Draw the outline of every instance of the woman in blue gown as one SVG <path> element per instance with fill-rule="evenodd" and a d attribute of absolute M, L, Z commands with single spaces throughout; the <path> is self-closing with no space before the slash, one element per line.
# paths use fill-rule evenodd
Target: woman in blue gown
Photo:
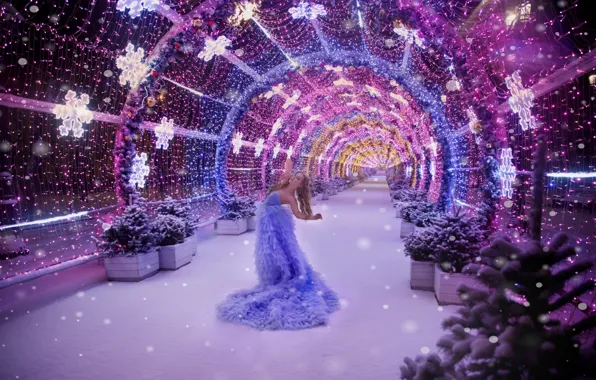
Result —
<path fill-rule="evenodd" d="M 289 205 L 295 217 L 302 220 L 318 220 L 323 218 L 320 214 L 312 215 L 310 203 L 310 191 L 309 178 L 303 173 L 291 174 L 291 161 L 287 160 L 283 181 L 272 188 L 257 214 L 257 237 L 255 251 L 255 264 L 259 282 L 254 289 L 237 292 L 230 295 L 217 307 L 218 319 L 234 323 L 243 324 L 262 330 L 292 330 L 309 328 L 327 324 L 329 315 L 338 309 L 339 304 L 337 295 L 325 285 L 319 274 L 312 269 L 299 245 L 295 234 L 292 214 L 282 205 Z"/>

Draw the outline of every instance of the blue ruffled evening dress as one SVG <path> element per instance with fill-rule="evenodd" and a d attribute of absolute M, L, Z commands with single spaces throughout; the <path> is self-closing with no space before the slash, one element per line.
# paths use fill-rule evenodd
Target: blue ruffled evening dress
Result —
<path fill-rule="evenodd" d="M 338 295 L 326 286 L 319 274 L 312 269 L 298 243 L 294 229 L 294 220 L 290 211 L 281 204 L 279 192 L 275 191 L 269 195 L 259 209 L 257 219 L 255 262 L 259 283 L 254 289 L 232 293 L 216 308 L 219 320 L 247 325 L 260 330 L 293 330 L 309 328 L 326 324 L 330 314 L 339 308 Z"/>

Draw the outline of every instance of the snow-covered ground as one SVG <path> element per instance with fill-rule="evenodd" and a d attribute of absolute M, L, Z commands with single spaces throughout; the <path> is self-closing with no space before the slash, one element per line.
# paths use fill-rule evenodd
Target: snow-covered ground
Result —
<path fill-rule="evenodd" d="M 4 290 L 0 295 L 0 379 L 43 380 L 127 379 L 134 380 L 288 380 L 299 379 L 386 380 L 399 378 L 399 368 L 405 356 L 413 356 L 429 349 L 434 352 L 437 338 L 441 336 L 440 322 L 456 307 L 438 307 L 432 292 L 411 291 L 409 284 L 409 262 L 403 253 L 403 244 L 399 236 L 399 223 L 392 208 L 384 178 L 372 179 L 315 206 L 315 212 L 321 212 L 325 219 L 315 222 L 297 222 L 298 237 L 313 266 L 324 275 L 328 284 L 340 294 L 344 308 L 333 315 L 328 327 L 297 331 L 259 331 L 220 322 L 215 319 L 215 305 L 231 291 L 256 285 L 252 254 L 256 235 L 249 233 L 237 237 L 215 236 L 202 240 L 192 264 L 173 272 L 162 272 L 140 283 L 106 283 L 101 280 L 101 267 L 95 263 L 87 264 L 88 277 L 82 278 L 54 275 Z M 59 299 L 57 291 L 34 297 L 41 287 L 54 287 L 70 293 Z M 11 301 L 10 310 L 2 303 Z"/>

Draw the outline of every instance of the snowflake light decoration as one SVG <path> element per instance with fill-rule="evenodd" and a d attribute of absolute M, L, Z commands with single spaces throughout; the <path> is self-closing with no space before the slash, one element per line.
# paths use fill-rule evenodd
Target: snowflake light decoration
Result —
<path fill-rule="evenodd" d="M 169 149 L 169 142 L 173 139 L 174 135 L 174 123 L 173 119 L 168 119 L 165 117 L 163 117 L 160 124 L 155 128 L 155 134 L 157 138 L 156 147 L 158 149 Z"/>
<path fill-rule="evenodd" d="M 287 151 L 287 157 L 289 158 L 293 156 L 293 146 L 290 146 Z"/>
<path fill-rule="evenodd" d="M 518 70 L 509 77 L 505 78 L 505 82 L 511 94 L 510 98 L 508 100 L 510 107 L 514 113 L 518 113 L 520 120 L 520 125 L 525 132 L 529 128 L 536 128 L 535 119 L 530 112 L 533 105 L 534 95 L 532 91 L 523 87 L 522 81 Z"/>
<path fill-rule="evenodd" d="M 397 34 L 403 39 L 404 39 L 407 45 L 411 45 L 414 44 L 423 49 L 424 40 L 419 30 L 415 29 L 411 29 L 406 27 L 402 24 L 396 21 L 393 31 Z"/>
<path fill-rule="evenodd" d="M 451 80 L 449 80 L 446 84 L 446 89 L 450 92 L 452 92 L 457 91 L 461 89 L 461 84 L 458 79 L 454 76 L 453 76 Z"/>
<path fill-rule="evenodd" d="M 264 140 L 263 138 L 259 138 L 255 147 L 255 157 L 259 157 L 261 154 L 264 148 Z"/>
<path fill-rule="evenodd" d="M 285 109 L 289 108 L 292 105 L 296 103 L 299 98 L 301 94 L 302 93 L 298 90 L 297 90 L 295 91 L 294 91 L 292 96 L 287 98 L 282 108 Z"/>
<path fill-rule="evenodd" d="M 298 138 L 298 143 L 300 143 L 307 135 L 305 130 L 303 129 L 300 134 Z"/>
<path fill-rule="evenodd" d="M 89 96 L 86 94 L 81 94 L 80 98 L 77 98 L 76 92 L 69 90 L 65 96 L 66 104 L 64 105 L 57 105 L 53 108 L 53 112 L 56 118 L 64 120 L 59 127 L 60 136 L 68 136 L 70 131 L 72 131 L 75 138 L 79 138 L 83 136 L 83 123 L 90 123 L 93 118 L 93 113 L 86 108 L 89 103 Z"/>
<path fill-rule="evenodd" d="M 394 99 L 407 106 L 409 103 L 402 95 L 393 93 L 390 93 L 390 97 Z"/>
<path fill-rule="evenodd" d="M 431 150 L 432 151 L 434 156 L 437 156 L 437 144 L 434 140 L 433 137 L 430 137 L 430 141 L 429 146 Z"/>
<path fill-rule="evenodd" d="M 382 95 L 378 89 L 372 86 L 366 85 L 365 86 L 371 97 L 381 97 L 381 95 Z"/>
<path fill-rule="evenodd" d="M 433 180 L 435 179 L 436 171 L 435 161 L 431 161 L 430 168 L 430 173 Z"/>
<path fill-rule="evenodd" d="M 139 17 L 142 11 L 145 10 L 152 11 L 156 10 L 159 5 L 159 0 L 119 0 L 116 5 L 116 9 L 122 12 L 126 12 L 126 9 L 128 9 L 128 13 L 131 18 L 135 18 Z"/>
<path fill-rule="evenodd" d="M 243 22 L 252 19 L 257 8 L 257 6 L 255 3 L 245 2 L 247 3 L 237 2 L 235 10 L 235 14 L 231 18 L 231 22 L 235 25 L 239 25 Z"/>
<path fill-rule="evenodd" d="M 343 77 L 333 82 L 334 86 L 338 86 L 336 87 L 343 86 L 354 86 L 354 83 L 351 81 L 347 80 Z"/>
<path fill-rule="evenodd" d="M 203 49 L 199 54 L 198 57 L 202 59 L 206 62 L 210 61 L 216 55 L 221 55 L 225 53 L 227 47 L 231 45 L 231 41 L 227 37 L 223 36 L 219 36 L 216 40 L 208 39 L 205 40 L 205 45 Z"/>
<path fill-rule="evenodd" d="M 144 188 L 147 176 L 149 175 L 150 169 L 146 163 L 148 158 L 146 153 L 144 152 L 139 155 L 138 153 L 133 160 L 132 173 L 131 178 L 130 176 L 129 184 L 133 186 L 137 186 L 141 188 Z"/>
<path fill-rule="evenodd" d="M 143 62 L 144 55 L 145 55 L 144 49 L 140 48 L 135 50 L 135 46 L 129 43 L 125 50 L 127 55 L 123 56 L 119 56 L 116 60 L 116 65 L 122 72 L 119 77 L 119 81 L 122 86 L 125 86 L 129 82 L 131 89 L 135 90 L 144 80 L 150 70 L 149 66 Z"/>
<path fill-rule="evenodd" d="M 318 160 L 319 165 L 321 163 L 323 158 L 322 155 L 320 155 L 317 157 Z"/>
<path fill-rule="evenodd" d="M 318 115 L 311 115 L 307 121 L 307 123 L 309 123 L 313 121 L 315 121 L 321 118 L 321 115 L 317 114 Z"/>
<path fill-rule="evenodd" d="M 243 137 L 243 133 L 238 131 L 232 141 L 233 149 L 233 153 L 238 155 L 243 144 L 242 137 Z"/>
<path fill-rule="evenodd" d="M 501 152 L 501 164 L 499 167 L 499 176 L 501 180 L 502 190 L 502 196 L 506 196 L 511 200 L 513 193 L 512 185 L 515 180 L 516 173 L 516 169 L 512 163 L 512 152 L 511 148 L 503 148 Z"/>
<path fill-rule="evenodd" d="M 276 134 L 281 128 L 282 127 L 281 118 L 278 118 L 273 125 L 272 128 L 270 135 L 272 136 Z"/>
<path fill-rule="evenodd" d="M 413 169 L 412 166 L 407 166 L 406 169 L 406 174 L 407 178 L 410 178 Z"/>
<path fill-rule="evenodd" d="M 289 13 L 291 14 L 293 19 L 305 18 L 309 20 L 313 20 L 320 16 L 325 16 L 327 13 L 323 5 L 317 4 L 312 5 L 301 0 L 297 7 L 293 7 L 289 9 Z"/>
<path fill-rule="evenodd" d="M 275 159 L 279 153 L 281 148 L 279 142 L 277 142 L 274 147 L 273 152 L 273 158 Z"/>

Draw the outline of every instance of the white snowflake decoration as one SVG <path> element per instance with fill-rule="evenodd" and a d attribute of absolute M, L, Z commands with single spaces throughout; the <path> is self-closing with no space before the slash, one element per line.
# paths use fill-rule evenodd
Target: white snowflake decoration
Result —
<path fill-rule="evenodd" d="M 145 10 L 152 11 L 156 10 L 159 5 L 159 0 L 119 0 L 116 6 L 117 10 L 125 13 L 128 7 L 128 13 L 131 18 L 135 18 L 139 17 L 142 11 Z"/>
<path fill-rule="evenodd" d="M 512 152 L 511 148 L 504 148 L 501 152 L 501 164 L 499 167 L 499 176 L 501 180 L 502 190 L 502 196 L 506 196 L 511 200 L 513 193 L 512 185 L 515 180 L 516 173 L 516 169 L 512 163 Z"/>
<path fill-rule="evenodd" d="M 290 146 L 287 151 L 287 157 L 289 158 L 293 156 L 293 146 Z"/>
<path fill-rule="evenodd" d="M 275 159 L 279 153 L 281 148 L 279 142 L 277 142 L 274 147 L 273 152 L 273 158 Z"/>
<path fill-rule="evenodd" d="M 430 168 L 430 173 L 433 180 L 435 179 L 436 171 L 435 161 L 431 161 Z"/>
<path fill-rule="evenodd" d="M 321 163 L 323 158 L 322 155 L 319 155 L 317 159 L 318 159 L 318 163 L 320 164 Z"/>
<path fill-rule="evenodd" d="M 317 4 L 312 5 L 303 1 L 298 4 L 298 7 L 293 7 L 289 9 L 289 13 L 291 14 L 293 19 L 305 18 L 309 20 L 313 20 L 320 16 L 325 16 L 327 13 L 323 5 Z"/>
<path fill-rule="evenodd" d="M 355 84 L 351 81 L 347 80 L 343 77 L 333 82 L 334 86 L 352 86 Z"/>
<path fill-rule="evenodd" d="M 479 121 L 472 107 L 468 107 L 466 111 L 468 119 L 469 119 L 468 126 L 470 130 L 473 134 L 476 134 L 475 126 Z"/>
<path fill-rule="evenodd" d="M 400 25 L 394 28 L 394 32 L 405 40 L 406 44 L 410 45 L 415 44 L 422 49 L 424 46 L 424 39 L 420 37 L 420 32 L 416 29 L 411 29 L 406 27 L 402 25 Z"/>
<path fill-rule="evenodd" d="M 255 157 L 259 157 L 261 154 L 264 148 L 264 140 L 263 138 L 259 138 L 255 147 Z"/>
<path fill-rule="evenodd" d="M 148 65 L 143 62 L 143 59 L 145 54 L 144 49 L 141 48 L 135 49 L 134 45 L 129 43 L 125 50 L 127 55 L 123 56 L 119 56 L 116 60 L 116 65 L 122 72 L 119 77 L 119 81 L 122 86 L 125 86 L 128 82 L 132 90 L 137 89 L 140 84 L 144 81 L 150 69 Z"/>
<path fill-rule="evenodd" d="M 272 128 L 270 135 L 272 136 L 276 134 L 281 128 L 282 127 L 281 118 L 278 118 L 273 125 Z"/>
<path fill-rule="evenodd" d="M 532 91 L 523 87 L 522 81 L 518 70 L 512 76 L 505 78 L 505 80 L 507 87 L 510 91 L 511 95 L 508 101 L 513 112 L 518 114 L 520 118 L 520 125 L 525 132 L 529 128 L 535 128 L 535 119 L 530 112 L 533 105 L 534 95 Z"/>
<path fill-rule="evenodd" d="M 63 121 L 59 128 L 60 136 L 68 136 L 70 131 L 72 131 L 75 138 L 79 138 L 83 136 L 83 123 L 90 123 L 93 118 L 93 113 L 86 108 L 89 103 L 89 96 L 86 94 L 81 94 L 80 98 L 77 98 L 76 92 L 69 90 L 65 96 L 66 104 L 64 105 L 56 105 L 53 110 L 53 112 L 58 119 L 62 119 Z"/>
<path fill-rule="evenodd" d="M 303 129 L 300 134 L 298 138 L 298 143 L 300 143 L 307 135 L 305 130 Z"/>
<path fill-rule="evenodd" d="M 163 117 L 160 124 L 155 128 L 155 134 L 157 138 L 156 147 L 158 149 L 169 149 L 169 142 L 173 139 L 174 135 L 174 123 L 173 119 L 168 119 L 165 117 Z"/>
<path fill-rule="evenodd" d="M 371 97 L 381 97 L 382 94 L 381 94 L 379 90 L 372 86 L 366 85 L 365 86 Z"/>
<path fill-rule="evenodd" d="M 289 108 L 292 105 L 296 103 L 299 98 L 301 94 L 302 93 L 298 90 L 297 90 L 295 91 L 294 91 L 292 96 L 287 98 L 282 108 L 285 109 Z"/>
<path fill-rule="evenodd" d="M 406 169 L 406 174 L 407 178 L 410 178 L 413 169 L 412 166 L 407 166 Z"/>
<path fill-rule="evenodd" d="M 253 18 L 255 12 L 257 7 L 255 3 L 245 2 L 247 3 L 240 3 L 240 2 L 236 4 L 235 13 L 230 20 L 236 25 L 240 25 L 242 22 L 247 21 Z"/>
<path fill-rule="evenodd" d="M 238 131 L 232 141 L 233 149 L 233 153 L 238 155 L 243 144 L 242 137 L 243 137 L 243 133 Z"/>
<path fill-rule="evenodd" d="M 430 141 L 429 146 L 431 148 L 431 152 L 432 150 L 434 156 L 437 156 L 437 144 L 434 140 L 433 137 L 430 137 Z"/>
<path fill-rule="evenodd" d="M 315 121 L 321 118 L 321 115 L 317 115 L 319 114 L 315 115 L 311 115 L 307 121 L 307 123 L 309 123 L 313 121 Z"/>
<path fill-rule="evenodd" d="M 394 99 L 407 106 L 409 103 L 402 95 L 393 93 L 390 93 L 390 97 Z"/>
<path fill-rule="evenodd" d="M 203 49 L 199 54 L 198 57 L 202 59 L 207 62 L 211 60 L 216 55 L 221 55 L 225 53 L 227 47 L 231 45 L 231 41 L 227 37 L 223 36 L 219 36 L 216 40 L 208 39 L 205 40 L 205 45 Z"/>
<path fill-rule="evenodd" d="M 145 178 L 149 175 L 150 169 L 146 163 L 148 158 L 146 153 L 140 153 L 142 154 L 137 154 L 133 160 L 132 173 L 131 178 L 130 176 L 129 184 L 140 187 L 140 188 L 144 188 L 145 184 Z"/>

